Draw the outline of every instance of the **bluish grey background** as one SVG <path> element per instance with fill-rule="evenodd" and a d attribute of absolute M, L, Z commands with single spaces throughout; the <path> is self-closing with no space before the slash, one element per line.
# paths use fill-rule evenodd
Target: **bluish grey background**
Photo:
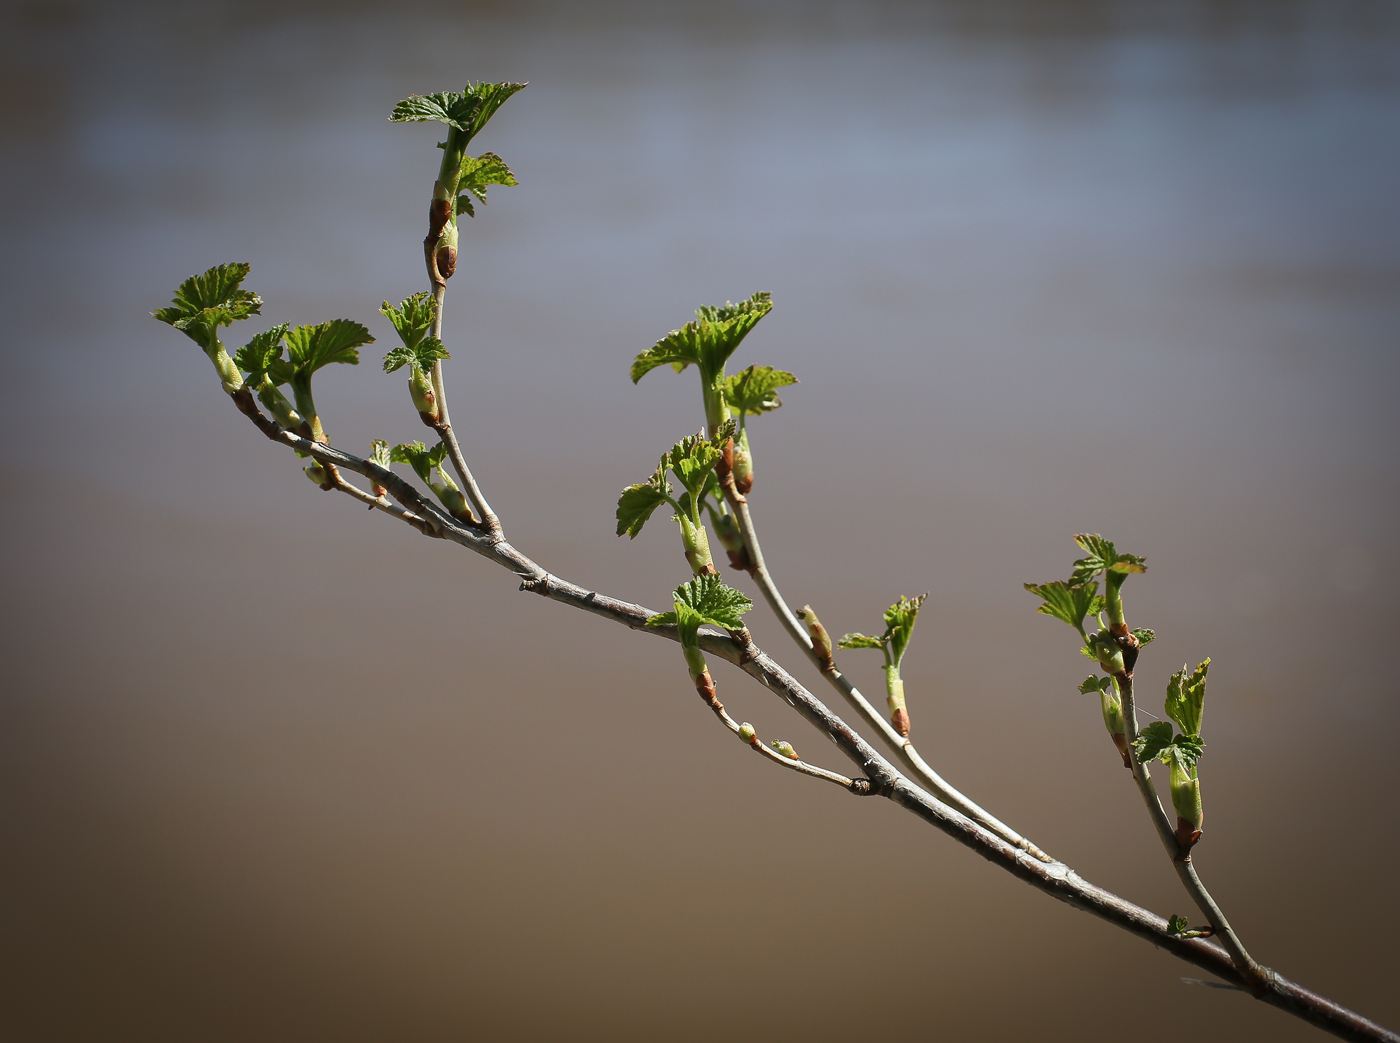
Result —
<path fill-rule="evenodd" d="M 1085 875 L 1163 913 L 1189 911 L 1090 701 L 1073 690 L 1086 671 L 1067 629 L 1036 614 L 1020 583 L 1065 575 L 1076 530 L 1104 531 L 1152 566 L 1128 585 L 1131 618 L 1161 635 L 1138 666 L 1152 708 L 1171 668 L 1212 655 L 1200 870 L 1259 959 L 1382 1022 L 1399 1023 L 1393 681 L 1400 231 L 1400 11 L 1394 3 L 287 3 L 8 3 L 0 23 L 5 584 L 0 742 L 6 1035 L 16 1040 L 593 1039 L 1109 1039 L 1304 1040 L 1317 1033 L 1239 995 L 1180 984 L 1198 972 L 1020 885 L 898 811 L 771 768 L 725 736 L 693 697 L 674 648 L 515 592 L 508 574 L 314 488 L 227 404 L 200 353 L 147 316 L 185 276 L 225 260 L 250 260 L 267 323 L 353 317 L 392 337 L 377 305 L 422 288 L 420 243 L 437 137 L 384 119 L 399 97 L 479 79 L 530 80 L 476 143 L 503 155 L 520 178 L 469 222 L 447 312 L 453 418 L 512 541 L 559 575 L 660 608 L 685 569 L 665 523 L 628 542 L 611 535 L 614 496 L 701 419 L 693 374 L 626 380 L 629 359 L 704 305 L 771 289 L 777 305 L 736 357 L 797 371 L 783 411 L 755 422 L 756 511 L 775 576 L 837 631 L 872 629 L 896 595 L 933 591 L 905 667 L 916 739 L 947 777 Z M 378 373 L 379 348 L 317 381 L 331 440 L 348 448 L 422 436 L 399 379 Z M 735 715 L 839 770 L 835 755 L 761 690 L 727 667 L 716 678 Z M 761 608 L 755 637 L 818 683 Z M 874 661 L 843 660 L 869 692 L 880 688 Z"/>

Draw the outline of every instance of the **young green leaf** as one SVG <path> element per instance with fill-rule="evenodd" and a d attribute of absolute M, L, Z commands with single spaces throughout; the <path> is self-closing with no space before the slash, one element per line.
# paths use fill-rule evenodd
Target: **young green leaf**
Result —
<path fill-rule="evenodd" d="M 1179 735 L 1174 740 L 1170 748 L 1163 751 L 1162 758 L 1165 763 L 1170 758 L 1175 760 L 1184 769 L 1194 777 L 1196 763 L 1203 754 L 1204 744 L 1199 735 Z"/>
<path fill-rule="evenodd" d="M 698 500 L 708 486 L 710 476 L 722 455 L 721 449 L 710 439 L 700 433 L 685 438 L 678 442 L 666 456 L 667 465 L 693 499 Z"/>
<path fill-rule="evenodd" d="M 209 336 L 217 328 L 259 313 L 262 300 L 257 294 L 240 288 L 251 267 L 248 263 L 229 263 L 214 267 L 184 281 L 175 292 L 172 303 L 173 307 L 158 309 L 151 313 L 153 317 L 178 329 L 205 346 Z"/>
<path fill-rule="evenodd" d="M 420 440 L 412 443 L 395 445 L 389 454 L 391 462 L 408 464 L 423 482 L 431 485 L 433 469 L 439 466 L 446 453 L 446 445 L 440 442 L 430 450 Z"/>
<path fill-rule="evenodd" d="M 1155 721 L 1143 728 L 1133 745 L 1141 762 L 1147 763 L 1161 756 L 1164 750 L 1171 748 L 1173 743 L 1173 730 L 1170 722 L 1162 721 Z"/>
<path fill-rule="evenodd" d="M 847 649 L 868 648 L 883 649 L 885 645 L 884 638 L 876 637 L 859 633 L 847 633 L 838 642 L 838 649 Z"/>
<path fill-rule="evenodd" d="M 281 341 L 288 328 L 288 324 L 283 323 L 255 336 L 235 354 L 234 361 L 237 366 L 248 374 L 248 383 L 255 388 L 261 385 L 268 370 L 273 364 L 281 359 L 283 349 Z"/>
<path fill-rule="evenodd" d="M 758 414 L 781 408 L 782 402 L 776 392 L 778 388 L 798 383 L 797 378 L 791 373 L 764 366 L 752 365 L 736 375 L 724 378 L 723 389 L 726 402 L 740 414 Z"/>
<path fill-rule="evenodd" d="M 1140 646 L 1145 646 L 1150 643 L 1155 639 L 1155 633 L 1153 630 L 1144 628 L 1134 628 L 1131 632 L 1134 637 L 1138 640 Z"/>
<path fill-rule="evenodd" d="M 929 594 L 925 594 L 911 599 L 901 596 L 900 600 L 889 607 L 883 615 L 887 626 L 886 637 L 890 644 L 891 658 L 894 664 L 898 666 L 906 650 L 920 609 Z"/>
<path fill-rule="evenodd" d="M 631 538 L 635 538 L 656 508 L 670 501 L 671 487 L 665 473 L 670 454 L 662 458 L 656 470 L 647 482 L 627 487 L 623 490 L 618 502 L 616 513 L 617 523 L 617 535 L 627 534 Z"/>
<path fill-rule="evenodd" d="M 427 336 L 414 345 L 401 345 L 394 348 L 384 357 L 383 368 L 386 373 L 393 373 L 405 365 L 410 364 L 421 373 L 430 372 L 435 361 L 450 359 L 450 355 L 438 339 Z"/>
<path fill-rule="evenodd" d="M 674 330 L 650 349 L 637 356 L 632 365 L 630 375 L 634 383 L 657 366 L 669 364 L 678 372 L 693 364 L 700 368 L 705 383 L 711 383 L 719 376 L 726 361 L 759 320 L 771 310 L 771 294 L 761 292 L 738 304 L 728 303 L 722 307 L 706 306 L 697 310 L 697 319 L 678 330 Z"/>
<path fill-rule="evenodd" d="M 1210 659 L 1206 657 L 1189 676 L 1186 665 L 1172 675 L 1168 684 L 1165 702 L 1166 713 L 1186 735 L 1199 735 L 1201 731 L 1206 680 Z"/>
<path fill-rule="evenodd" d="M 1076 534 L 1074 540 L 1086 552 L 1086 556 L 1074 562 L 1071 583 L 1082 584 L 1100 573 L 1110 571 L 1123 574 L 1145 572 L 1146 566 L 1143 558 L 1118 552 L 1113 543 L 1096 534 Z"/>
<path fill-rule="evenodd" d="M 699 626 L 708 624 L 730 630 L 737 630 L 743 628 L 742 615 L 752 609 L 752 601 L 740 592 L 723 584 L 717 574 L 703 574 L 673 590 L 674 612 L 656 614 L 646 621 L 647 626 L 675 625 L 679 628 L 682 646 L 692 647 L 696 646 Z"/>
<path fill-rule="evenodd" d="M 1023 585 L 1026 590 L 1043 599 L 1044 603 L 1036 611 L 1064 621 L 1082 633 L 1085 616 L 1095 615 L 1102 610 L 1104 598 L 1097 594 L 1097 581 L 1084 584 L 1071 584 L 1060 580 L 1040 585 L 1028 583 Z"/>
<path fill-rule="evenodd" d="M 1189 922 L 1185 916 L 1171 915 L 1168 920 L 1166 933 L 1171 937 L 1181 939 L 1189 939 L 1210 936 L 1214 933 L 1212 929 L 1189 929 Z"/>
<path fill-rule="evenodd" d="M 464 136 L 463 144 L 480 131 L 504 102 L 527 84 L 521 83 L 470 83 L 460 92 L 439 92 L 427 95 L 414 95 L 399 102 L 394 108 L 389 118 L 393 122 L 439 121 L 457 130 Z"/>
<path fill-rule="evenodd" d="M 1085 694 L 1092 692 L 1099 693 L 1109 691 L 1113 683 L 1112 678 L 1107 676 L 1101 677 L 1090 675 L 1078 687 L 1078 691 Z"/>
<path fill-rule="evenodd" d="M 515 186 L 519 184 L 503 160 L 494 153 L 488 152 L 479 157 L 463 156 L 456 189 L 460 194 L 456 202 L 456 214 L 466 213 L 470 216 L 475 216 L 472 195 L 483 205 L 487 202 L 487 190 L 490 185 Z"/>
<path fill-rule="evenodd" d="M 370 461 L 382 467 L 388 469 L 393 461 L 390 448 L 386 440 L 382 439 L 373 439 L 371 445 Z"/>
<path fill-rule="evenodd" d="M 431 293 L 424 291 L 405 298 L 397 307 L 384 301 L 380 310 L 394 326 L 404 346 L 410 349 L 416 348 L 428 333 L 436 316 L 436 303 Z"/>
<path fill-rule="evenodd" d="M 355 365 L 359 363 L 358 347 L 374 342 L 366 327 L 352 320 L 338 319 L 314 325 L 297 326 L 285 334 L 289 361 L 297 375 L 309 375 L 329 364 L 339 363 Z"/>
<path fill-rule="evenodd" d="M 743 628 L 742 615 L 752 609 L 753 602 L 741 592 L 725 585 L 718 575 L 708 574 L 696 577 L 674 590 L 673 597 L 678 605 L 685 605 L 702 618 L 700 622 L 732 630 Z"/>

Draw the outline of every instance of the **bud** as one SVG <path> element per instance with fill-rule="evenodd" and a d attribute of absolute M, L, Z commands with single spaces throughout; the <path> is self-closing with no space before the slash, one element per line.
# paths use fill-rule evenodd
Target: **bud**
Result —
<path fill-rule="evenodd" d="M 698 682 L 701 676 L 708 673 L 706 661 L 702 652 L 698 647 L 683 645 L 682 649 L 689 671 L 691 679 Z"/>
<path fill-rule="evenodd" d="M 1090 637 L 1090 648 L 1106 672 L 1115 676 L 1124 673 L 1126 669 L 1122 648 L 1111 634 L 1099 630 Z"/>
<path fill-rule="evenodd" d="M 222 346 L 218 345 L 215 351 L 208 353 L 221 379 L 223 389 L 231 395 L 243 386 L 243 379 L 237 367 Z"/>
<path fill-rule="evenodd" d="M 1122 711 L 1120 699 L 1116 692 L 1100 690 L 1102 714 L 1105 726 L 1121 756 L 1125 767 L 1131 767 L 1128 751 L 1129 745 L 1126 720 Z"/>
<path fill-rule="evenodd" d="M 896 666 L 890 665 L 885 667 L 887 676 L 887 702 L 893 727 L 902 737 L 907 738 L 910 733 L 910 720 L 906 706 L 903 681 Z"/>
<path fill-rule="evenodd" d="M 438 241 L 435 258 L 439 273 L 445 279 L 450 278 L 454 274 L 457 258 L 458 236 L 458 229 L 456 224 L 449 221 Z"/>
<path fill-rule="evenodd" d="M 303 422 L 302 418 L 293 408 L 283 393 L 269 380 L 265 380 L 258 390 L 258 398 L 269 411 L 280 426 L 289 431 L 297 431 Z"/>
<path fill-rule="evenodd" d="M 707 532 L 703 524 L 696 526 L 691 523 L 690 519 L 681 514 L 678 519 L 680 525 L 685 557 L 695 575 L 718 574 L 718 570 L 714 566 L 709 545 Z"/>
<path fill-rule="evenodd" d="M 330 487 L 330 478 L 329 474 L 320 462 L 313 462 L 313 464 L 302 469 L 311 481 L 324 489 Z"/>
<path fill-rule="evenodd" d="M 1183 855 L 1188 853 L 1199 839 L 1203 822 L 1203 813 L 1199 779 L 1172 757 L 1170 767 L 1170 788 L 1172 803 L 1179 817 L 1176 834 Z"/>
<path fill-rule="evenodd" d="M 785 740 L 773 740 L 770 744 L 777 752 L 786 757 L 793 760 L 800 760 L 798 754 L 789 742 Z"/>
<path fill-rule="evenodd" d="M 835 670 L 833 655 L 833 648 L 830 637 L 810 605 L 804 605 L 802 609 L 795 614 L 806 623 L 815 651 L 822 663 L 822 669 L 829 672 Z"/>
<path fill-rule="evenodd" d="M 751 745 L 755 745 L 757 741 L 755 729 L 748 722 L 744 722 L 740 726 L 738 734 L 743 741 Z"/>
<path fill-rule="evenodd" d="M 731 567 L 736 570 L 748 572 L 752 566 L 736 517 L 732 514 L 711 515 L 716 528 L 717 536 L 729 559 Z"/>
<path fill-rule="evenodd" d="M 733 455 L 732 470 L 736 488 L 740 495 L 746 495 L 751 491 L 753 484 L 753 462 L 746 431 L 741 431 L 738 443 L 735 447 Z"/>
<path fill-rule="evenodd" d="M 435 424 L 439 416 L 430 374 L 413 363 L 409 363 L 409 389 L 414 406 L 427 421 Z"/>

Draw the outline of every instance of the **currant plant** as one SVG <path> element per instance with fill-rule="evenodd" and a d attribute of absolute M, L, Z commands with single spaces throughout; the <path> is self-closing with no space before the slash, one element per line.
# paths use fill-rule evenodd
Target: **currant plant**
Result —
<path fill-rule="evenodd" d="M 680 532 L 687 577 L 670 592 L 671 611 L 658 613 L 554 576 L 507 541 L 503 527 L 474 478 L 450 418 L 443 363 L 453 360 L 442 330 L 446 291 L 462 248 L 460 216 L 475 217 L 491 186 L 515 186 L 517 178 L 494 152 L 471 156 L 467 147 L 522 83 L 468 83 L 462 91 L 408 97 L 394 106 L 389 119 L 399 123 L 436 122 L 445 126 L 422 247 L 428 287 L 380 309 L 400 339 L 382 360 L 386 374 L 406 370 L 412 408 L 436 438 L 393 445 L 376 438 L 363 458 L 333 445 L 312 392 L 313 375 L 336 364 L 359 364 L 359 350 L 375 341 L 365 326 L 348 318 L 262 330 L 230 355 L 220 332 L 260 314 L 262 298 L 242 286 L 250 271 L 247 263 L 220 264 L 186 280 L 153 316 L 193 340 L 213 365 L 221 389 L 262 434 L 305 460 L 312 481 L 401 521 L 425 536 L 454 543 L 510 570 L 526 590 L 679 644 L 691 684 L 725 728 L 772 763 L 838 786 L 853 795 L 884 797 L 1036 888 L 1146 940 L 1263 1000 L 1346 1039 L 1400 1041 L 1400 1037 L 1261 966 L 1250 956 L 1195 872 L 1192 853 L 1204 834 L 1199 766 L 1205 747 L 1200 735 L 1208 659 L 1169 678 L 1164 720 L 1138 730 L 1133 670 L 1153 631 L 1128 626 L 1122 590 L 1127 577 L 1146 572 L 1146 562 L 1093 533 L 1074 537 L 1083 552 L 1066 580 L 1025 586 L 1042 601 L 1038 610 L 1073 627 L 1080 651 L 1100 668 L 1078 687 L 1098 695 L 1104 725 L 1137 786 L 1172 864 L 1208 924 L 1192 929 L 1181 915 L 1163 917 L 1088 882 L 950 785 L 914 747 L 901 668 L 925 595 L 897 600 L 884 614 L 885 630 L 876 636 L 850 632 L 835 646 L 811 605 L 792 611 L 765 561 L 750 500 L 755 485 L 750 419 L 780 408 L 778 390 L 797 384 L 794 374 L 754 362 L 728 376 L 729 362 L 773 306 L 769 293 L 697 310 L 695 318 L 636 356 L 629 371 L 634 384 L 659 366 L 699 372 L 703 428 L 667 449 L 648 479 L 624 489 L 616 504 L 616 533 L 635 538 L 659 508 L 668 508 Z M 762 742 L 751 724 L 734 720 L 719 699 L 711 659 L 724 660 L 760 683 L 828 739 L 857 768 L 851 777 L 806 761 L 787 738 Z M 753 641 L 744 621 L 754 601 L 722 580 L 711 553 L 707 521 L 735 569 L 750 578 L 802 653 L 852 708 L 854 725 L 844 720 Z M 888 716 L 875 708 L 836 663 L 837 648 L 881 650 Z M 1156 760 L 1167 764 L 1175 827 L 1166 815 L 1148 770 Z M 883 741 L 904 770 L 876 749 L 861 727 Z M 367 489 L 346 478 L 347 473 L 364 477 Z"/>

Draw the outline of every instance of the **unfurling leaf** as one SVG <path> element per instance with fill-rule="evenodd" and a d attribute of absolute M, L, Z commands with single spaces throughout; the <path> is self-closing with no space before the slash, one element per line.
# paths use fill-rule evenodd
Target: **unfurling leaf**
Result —
<path fill-rule="evenodd" d="M 1168 920 L 1166 933 L 1171 937 L 1181 939 L 1187 939 L 1212 936 L 1213 929 L 1189 929 L 1189 922 L 1185 916 L 1171 915 Z"/>
<path fill-rule="evenodd" d="M 392 373 L 407 364 L 411 364 L 420 373 L 430 373 L 434 362 L 451 358 L 439 339 L 428 337 L 422 339 L 412 346 L 406 344 L 395 347 L 384 357 L 383 368 L 386 373 Z"/>
<path fill-rule="evenodd" d="M 391 322 L 405 347 L 412 349 L 416 348 L 431 328 L 436 316 L 436 302 L 430 292 L 424 291 L 405 298 L 397 307 L 384 301 L 380 310 Z"/>
<path fill-rule="evenodd" d="M 1170 722 L 1156 721 L 1143 728 L 1133 743 L 1139 760 L 1144 763 L 1150 762 L 1160 756 L 1164 750 L 1172 746 L 1173 730 Z"/>
<path fill-rule="evenodd" d="M 308 376 L 326 365 L 338 363 L 357 365 L 359 361 L 358 347 L 374 342 L 366 327 L 352 320 L 338 319 L 314 325 L 297 326 L 285 334 L 289 362 L 296 373 Z"/>
<path fill-rule="evenodd" d="M 1096 614 L 1102 610 L 1104 603 L 1103 597 L 1097 594 L 1098 583 L 1094 581 L 1084 584 L 1071 584 L 1060 580 L 1045 584 L 1023 584 L 1026 590 L 1043 599 L 1044 603 L 1038 607 L 1037 611 L 1061 620 L 1082 632 L 1085 617 Z"/>
<path fill-rule="evenodd" d="M 665 475 L 668 456 L 664 458 L 648 482 L 630 486 L 624 489 L 619 499 L 616 512 L 617 524 L 617 535 L 627 534 L 630 538 L 635 538 L 656 508 L 670 500 L 671 487 Z"/>
<path fill-rule="evenodd" d="M 523 83 L 470 83 L 460 92 L 439 92 L 427 95 L 414 95 L 399 102 L 394 108 L 389 118 L 393 122 L 438 121 L 456 129 L 465 136 L 464 142 L 479 132 L 507 99 L 527 85 Z"/>
<path fill-rule="evenodd" d="M 1082 584 L 1102 572 L 1129 573 L 1143 573 L 1146 568 L 1144 559 L 1134 555 L 1119 553 L 1113 543 L 1096 534 L 1077 534 L 1073 539 L 1086 552 L 1086 556 L 1074 562 L 1071 583 Z"/>
<path fill-rule="evenodd" d="M 1201 731 L 1206 680 L 1210 659 L 1206 658 L 1188 676 L 1186 664 L 1171 676 L 1168 684 L 1165 705 L 1166 713 L 1187 735 L 1199 735 Z"/>
<path fill-rule="evenodd" d="M 725 400 L 738 413 L 758 414 L 781 408 L 782 402 L 776 392 L 778 388 L 798 383 L 797 378 L 791 373 L 764 366 L 753 365 L 733 376 L 724 378 L 723 389 Z"/>
<path fill-rule="evenodd" d="M 1131 632 L 1134 637 L 1138 640 L 1140 646 L 1145 646 L 1150 643 L 1155 639 L 1155 631 L 1145 628 L 1134 628 Z"/>
<path fill-rule="evenodd" d="M 1112 686 L 1113 682 L 1111 677 L 1098 677 L 1094 675 L 1090 675 L 1078 687 L 1078 691 L 1085 694 L 1092 692 L 1097 693 L 1101 693 L 1109 690 Z"/>
<path fill-rule="evenodd" d="M 629 372 L 635 384 L 647 373 L 661 365 L 670 364 L 679 372 L 692 363 L 698 366 L 706 380 L 713 380 L 747 334 L 772 307 L 770 294 L 761 292 L 738 304 L 728 303 L 722 307 L 707 306 L 697 310 L 697 319 L 678 330 L 673 331 L 651 348 L 636 357 Z"/>
<path fill-rule="evenodd" d="M 678 608 L 683 605 L 700 618 L 699 622 L 732 630 L 742 629 L 744 625 L 741 617 L 753 607 L 752 601 L 741 592 L 725 585 L 718 575 L 707 574 L 696 577 L 672 591 Z"/>
<path fill-rule="evenodd" d="M 884 639 L 859 633 L 848 633 L 841 638 L 838 643 L 838 649 L 845 649 L 870 648 L 884 649 Z"/>
<path fill-rule="evenodd" d="M 488 152 L 477 158 L 464 155 L 456 188 L 459 193 L 456 204 L 457 214 L 465 212 L 470 216 L 474 216 L 473 196 L 484 205 L 487 200 L 487 190 L 490 185 L 515 186 L 519 184 L 503 160 L 494 153 Z"/>
<path fill-rule="evenodd" d="M 282 339 L 289 326 L 284 323 L 258 335 L 237 351 L 234 357 L 235 364 L 248 375 L 248 382 L 255 388 L 261 384 L 268 371 L 282 356 Z"/>
<path fill-rule="evenodd" d="M 900 600 L 889 607 L 884 614 L 884 620 L 887 624 L 886 637 L 890 645 L 892 659 L 895 665 L 899 664 L 906 650 L 920 609 L 929 594 L 925 593 L 912 599 L 901 596 Z"/>
<path fill-rule="evenodd" d="M 431 476 L 433 469 L 439 467 L 447 451 L 446 445 L 440 442 L 430 450 L 420 441 L 406 444 L 399 444 L 393 447 L 390 454 L 391 461 L 397 463 L 407 463 L 415 472 L 423 482 L 431 484 Z"/>
<path fill-rule="evenodd" d="M 230 263 L 214 267 L 184 281 L 175 292 L 171 307 L 157 309 L 151 312 L 152 317 L 184 333 L 198 344 L 213 358 L 217 352 L 217 329 L 259 313 L 262 301 L 257 294 L 240 288 L 251 267 L 246 263 Z"/>

